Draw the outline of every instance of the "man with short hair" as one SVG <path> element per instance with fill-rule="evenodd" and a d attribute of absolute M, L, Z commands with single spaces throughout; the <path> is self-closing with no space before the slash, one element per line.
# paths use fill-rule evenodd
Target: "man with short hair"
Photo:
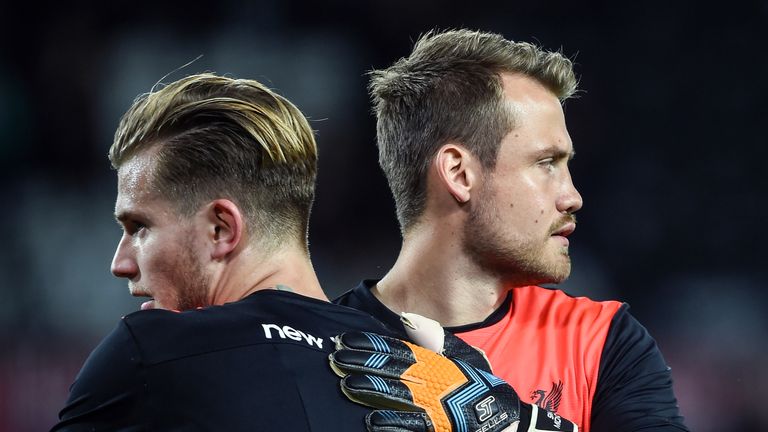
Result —
<path fill-rule="evenodd" d="M 672 388 L 671 374 L 654 340 L 620 302 L 573 298 L 560 291 L 542 288 L 538 284 L 562 282 L 570 274 L 569 237 L 577 225 L 574 215 L 582 206 L 582 198 L 572 183 L 568 165 L 574 154 L 561 103 L 574 94 L 578 83 L 570 61 L 559 53 L 544 51 L 529 43 L 509 41 L 497 34 L 465 30 L 428 33 L 419 39 L 411 54 L 386 69 L 372 72 L 370 88 L 377 120 L 379 160 L 394 197 L 403 239 L 398 261 L 381 280 L 366 280 L 334 302 L 369 312 L 403 335 L 397 313 L 407 311 L 433 318 L 488 355 L 495 374 L 509 382 L 520 396 L 573 420 L 584 431 L 686 431 Z"/>
<path fill-rule="evenodd" d="M 128 279 L 131 295 L 149 297 L 138 312 L 126 315 L 90 356 L 71 388 L 71 394 L 54 430 L 210 430 L 361 431 L 369 409 L 346 400 L 326 360 L 334 348 L 331 337 L 350 329 L 386 332 L 370 315 L 328 303 L 310 262 L 307 246 L 307 224 L 314 195 L 317 149 L 308 121 L 294 105 L 256 81 L 202 74 L 186 77 L 138 98 L 122 119 L 108 156 L 119 176 L 115 215 L 123 230 L 111 267 L 116 276 Z"/>

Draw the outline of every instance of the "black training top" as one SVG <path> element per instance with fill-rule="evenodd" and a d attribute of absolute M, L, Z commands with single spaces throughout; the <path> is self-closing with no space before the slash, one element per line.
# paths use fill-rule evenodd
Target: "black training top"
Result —
<path fill-rule="evenodd" d="M 194 431 L 205 430 L 228 431 L 364 431 L 364 416 L 371 410 L 348 401 L 341 392 L 338 378 L 329 367 L 328 356 L 335 348 L 331 337 L 350 330 L 361 330 L 387 334 L 385 327 L 365 313 L 284 291 L 261 290 L 237 302 L 183 312 L 160 310 L 139 311 L 126 315 L 90 355 L 70 389 L 70 396 L 52 431 Z"/>

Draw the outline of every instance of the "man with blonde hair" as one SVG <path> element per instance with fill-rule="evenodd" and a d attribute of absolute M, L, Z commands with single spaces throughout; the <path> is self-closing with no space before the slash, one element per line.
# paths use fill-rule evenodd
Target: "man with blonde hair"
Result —
<path fill-rule="evenodd" d="M 582 197 L 573 185 L 568 165 L 575 152 L 565 124 L 562 102 L 576 92 L 577 81 L 570 61 L 560 53 L 545 51 L 529 43 L 510 41 L 497 34 L 466 30 L 430 32 L 419 39 L 410 55 L 385 69 L 371 72 L 370 88 L 377 120 L 379 160 L 393 195 L 403 238 L 401 252 L 394 266 L 379 280 L 367 280 L 335 301 L 368 312 L 404 335 L 397 313 L 411 311 L 439 321 L 469 343 L 486 351 L 496 374 L 510 383 L 521 397 L 575 421 L 583 431 L 686 431 L 673 391 L 670 371 L 653 339 L 620 302 L 572 298 L 561 291 L 542 288 L 539 284 L 562 282 L 570 274 L 569 239 L 577 224 L 574 215 L 582 206 Z"/>
<path fill-rule="evenodd" d="M 131 295 L 149 298 L 138 311 L 127 315 L 91 354 L 72 387 L 70 397 L 54 430 L 287 430 L 361 430 L 368 408 L 346 401 L 326 360 L 334 345 L 330 338 L 350 328 L 383 332 L 381 325 L 366 314 L 328 303 L 313 269 L 307 247 L 307 225 L 314 194 L 317 154 L 315 139 L 307 120 L 293 104 L 256 81 L 201 74 L 186 77 L 138 98 L 122 118 L 108 156 L 119 177 L 115 216 L 123 232 L 112 262 L 113 275 L 127 279 Z"/>

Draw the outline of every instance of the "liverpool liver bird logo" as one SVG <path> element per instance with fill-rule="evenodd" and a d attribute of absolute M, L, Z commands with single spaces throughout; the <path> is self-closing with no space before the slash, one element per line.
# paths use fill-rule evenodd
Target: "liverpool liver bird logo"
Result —
<path fill-rule="evenodd" d="M 550 390 L 548 393 L 543 390 L 539 389 L 533 391 L 530 396 L 531 400 L 541 408 L 553 412 L 557 412 L 558 409 L 561 402 L 562 396 L 563 385 L 561 381 L 556 382 L 558 383 L 553 382 Z"/>

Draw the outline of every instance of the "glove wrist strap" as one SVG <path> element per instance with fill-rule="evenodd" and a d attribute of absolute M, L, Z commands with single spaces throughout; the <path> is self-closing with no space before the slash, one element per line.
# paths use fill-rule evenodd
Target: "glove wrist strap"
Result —
<path fill-rule="evenodd" d="M 578 426 L 563 418 L 559 415 L 539 408 L 535 403 L 529 406 L 531 409 L 529 425 L 525 432 L 551 432 L 555 431 L 560 432 L 578 432 Z"/>

